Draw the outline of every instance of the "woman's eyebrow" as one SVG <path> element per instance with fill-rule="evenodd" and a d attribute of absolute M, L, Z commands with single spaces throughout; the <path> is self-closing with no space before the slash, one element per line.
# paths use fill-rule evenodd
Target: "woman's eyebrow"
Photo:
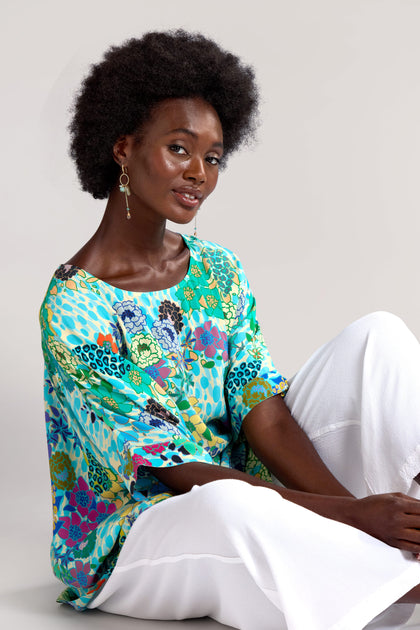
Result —
<path fill-rule="evenodd" d="M 174 133 L 184 133 L 189 135 L 196 139 L 198 138 L 198 134 L 191 130 L 186 128 L 176 128 L 167 132 L 165 135 L 168 135 Z M 218 141 L 215 141 L 212 146 L 219 147 L 223 149 L 223 143 Z"/>

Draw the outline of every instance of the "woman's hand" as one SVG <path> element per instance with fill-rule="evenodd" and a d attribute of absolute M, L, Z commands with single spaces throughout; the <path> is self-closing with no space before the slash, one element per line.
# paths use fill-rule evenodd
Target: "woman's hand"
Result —
<path fill-rule="evenodd" d="M 348 523 L 375 537 L 391 546 L 417 554 L 420 553 L 420 501 L 399 493 L 392 493 L 388 494 L 374 495 L 354 501 L 351 507 L 351 513 Z"/>

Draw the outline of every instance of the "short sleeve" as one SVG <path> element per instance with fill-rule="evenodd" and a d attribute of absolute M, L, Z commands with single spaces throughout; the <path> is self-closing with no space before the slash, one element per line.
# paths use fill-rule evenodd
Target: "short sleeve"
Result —
<path fill-rule="evenodd" d="M 225 390 L 232 421 L 232 426 L 235 436 L 239 435 L 243 420 L 249 411 L 260 402 L 277 394 L 285 395 L 288 387 L 287 380 L 279 372 L 274 365 L 264 340 L 256 315 L 256 302 L 241 264 L 237 258 L 235 260 L 236 272 L 239 279 L 239 290 L 237 300 L 235 324 L 232 328 L 229 338 L 229 362 L 228 371 L 225 383 Z"/>
<path fill-rule="evenodd" d="M 58 287 L 54 284 L 41 308 L 42 345 L 49 381 L 65 411 L 68 423 L 79 438 L 79 445 L 87 446 L 101 466 L 112 469 L 136 500 L 156 481 L 146 470 L 151 467 L 166 467 L 194 461 L 213 463 L 210 455 L 194 438 L 187 426 L 189 416 L 196 411 L 180 399 L 175 402 L 144 369 L 130 359 L 122 328 L 119 324 L 117 314 L 97 295 L 89 291 L 83 292 Z"/>

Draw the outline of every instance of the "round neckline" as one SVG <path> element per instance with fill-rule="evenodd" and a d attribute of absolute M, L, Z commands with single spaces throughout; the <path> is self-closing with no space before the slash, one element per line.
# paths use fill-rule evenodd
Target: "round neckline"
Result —
<path fill-rule="evenodd" d="M 189 279 L 193 262 L 194 254 L 193 245 L 192 247 L 193 242 L 197 240 L 195 237 L 179 233 L 189 251 L 189 261 L 187 270 L 185 275 L 180 282 L 167 288 L 148 291 L 136 291 L 115 286 L 95 276 L 86 270 L 76 265 L 73 266 L 77 269 L 77 274 L 80 270 L 89 277 L 94 279 L 97 282 L 114 291 L 122 291 L 122 292 L 134 295 L 150 295 L 169 291 L 177 288 L 183 284 Z"/>

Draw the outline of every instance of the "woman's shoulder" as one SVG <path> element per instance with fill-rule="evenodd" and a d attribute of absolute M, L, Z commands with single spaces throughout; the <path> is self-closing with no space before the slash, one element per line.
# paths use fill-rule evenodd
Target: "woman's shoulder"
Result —
<path fill-rule="evenodd" d="M 238 256 L 230 249 L 212 241 L 198 239 L 191 237 L 192 243 L 187 243 L 196 259 L 199 260 L 210 273 L 224 294 L 238 293 L 240 291 L 250 292 L 249 283 L 246 274 Z"/>
<path fill-rule="evenodd" d="M 62 341 L 71 341 L 79 345 L 84 338 L 91 340 L 96 339 L 98 333 L 108 330 L 115 316 L 113 305 L 118 302 L 117 291 L 111 291 L 96 278 L 74 265 L 68 264 L 62 264 L 55 271 L 49 285 L 39 311 L 39 319 L 43 337 L 53 337 Z"/>
<path fill-rule="evenodd" d="M 41 306 L 41 314 L 44 308 L 52 308 L 56 312 L 63 312 L 70 316 L 77 311 L 94 312 L 105 314 L 116 300 L 117 302 L 119 290 L 107 285 L 94 276 L 75 265 L 67 263 L 59 265 L 54 272 L 49 284 Z"/>

